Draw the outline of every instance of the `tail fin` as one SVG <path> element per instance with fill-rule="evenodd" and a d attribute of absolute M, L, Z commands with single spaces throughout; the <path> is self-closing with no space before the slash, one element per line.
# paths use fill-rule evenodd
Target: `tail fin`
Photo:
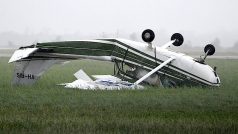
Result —
<path fill-rule="evenodd" d="M 46 70 L 47 70 L 53 65 L 57 63 L 62 62 L 62 60 L 40 60 L 34 59 L 36 60 L 31 59 L 29 60 L 24 60 L 16 61 L 15 64 L 15 68 L 13 76 L 12 84 L 17 85 L 31 85 L 35 83 Z"/>

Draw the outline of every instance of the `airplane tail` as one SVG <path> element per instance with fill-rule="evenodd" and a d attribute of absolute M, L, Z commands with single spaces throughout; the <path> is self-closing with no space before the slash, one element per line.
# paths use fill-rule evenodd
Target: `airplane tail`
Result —
<path fill-rule="evenodd" d="M 61 61 L 57 60 L 21 60 L 23 61 L 19 61 L 15 62 L 15 66 L 12 83 L 14 85 L 31 85 L 35 83 L 41 76 L 41 75 L 53 65 Z"/>
<path fill-rule="evenodd" d="M 31 85 L 35 83 L 45 71 L 49 69 L 54 64 L 63 62 L 63 60 L 53 59 L 32 58 L 30 58 L 31 55 L 39 49 L 37 48 L 25 48 L 17 50 L 16 50 L 12 56 L 9 61 L 9 63 L 13 62 L 15 63 L 15 67 L 13 77 L 12 84 L 15 85 Z"/>

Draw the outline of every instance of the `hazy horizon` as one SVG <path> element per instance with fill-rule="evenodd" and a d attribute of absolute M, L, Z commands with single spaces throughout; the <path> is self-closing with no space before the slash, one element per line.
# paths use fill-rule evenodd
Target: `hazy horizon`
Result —
<path fill-rule="evenodd" d="M 238 40 L 237 36 L 238 34 L 238 8 L 237 10 L 238 1 L 234 0 L 224 1 L 226 0 L 198 0 L 194 1 L 186 0 L 149 0 L 145 1 L 141 0 L 129 0 L 131 1 L 122 0 L 118 1 L 114 0 L 101 0 L 99 1 L 87 0 L 22 0 L 0 0 L 0 46 L 4 46 L 4 43 L 11 41 L 15 44 L 19 44 L 30 43 L 36 41 L 42 41 L 53 40 L 56 38 L 64 39 L 99 38 L 104 36 L 111 37 L 129 38 L 130 35 L 134 35 L 141 42 L 140 35 L 143 30 L 149 28 L 154 30 L 156 34 L 156 38 L 155 42 L 162 44 L 169 40 L 172 33 L 179 32 L 183 34 L 185 41 L 190 42 L 192 46 L 200 46 L 218 39 L 219 43 L 222 47 L 232 47 Z M 14 33 L 20 36 L 15 37 L 8 33 Z"/>

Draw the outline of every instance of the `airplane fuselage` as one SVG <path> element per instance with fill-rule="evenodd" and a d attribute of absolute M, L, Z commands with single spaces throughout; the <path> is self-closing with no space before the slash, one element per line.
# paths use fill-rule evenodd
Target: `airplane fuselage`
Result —
<path fill-rule="evenodd" d="M 214 70 L 210 66 L 203 63 L 199 62 L 195 59 L 182 53 L 175 52 L 161 47 L 150 47 L 147 43 L 143 43 L 122 39 L 101 39 L 99 40 L 88 40 L 60 42 L 39 43 L 36 45 L 37 51 L 30 55 L 27 59 L 35 59 L 39 58 L 48 59 L 61 59 L 65 60 L 78 59 L 89 59 L 102 60 L 116 62 L 124 63 L 132 67 L 138 68 L 149 71 L 155 68 L 166 60 L 171 57 L 176 58 L 171 63 L 163 67 L 155 73 L 160 77 L 160 81 L 164 84 L 169 82 L 171 84 L 175 86 L 191 85 L 214 86 L 220 86 L 220 80 L 218 76 Z"/>

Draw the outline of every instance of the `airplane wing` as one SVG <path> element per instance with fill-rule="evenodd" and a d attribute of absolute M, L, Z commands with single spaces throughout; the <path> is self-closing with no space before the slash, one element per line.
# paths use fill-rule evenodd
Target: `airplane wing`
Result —
<path fill-rule="evenodd" d="M 89 41 L 83 40 L 82 41 L 54 42 L 42 43 L 38 43 L 34 46 L 23 47 L 15 51 L 11 58 L 10 57 L 9 64 L 14 62 L 15 66 L 13 77 L 12 84 L 17 85 L 30 85 L 35 83 L 45 71 L 55 64 L 60 63 L 64 63 L 69 60 L 82 59 L 91 59 L 98 60 L 111 61 L 111 54 L 114 46 L 106 41 L 88 40 Z M 75 77 L 83 78 L 80 76 L 84 72 L 78 72 L 79 74 L 75 73 Z"/>
<path fill-rule="evenodd" d="M 9 62 L 15 62 L 15 70 L 13 78 L 13 84 L 17 84 L 24 85 L 33 84 L 46 70 L 50 68 L 53 64 L 69 60 L 82 59 L 90 59 L 108 61 L 116 62 L 118 58 L 122 64 L 126 63 L 135 66 L 144 66 L 148 67 L 148 63 L 154 64 L 150 60 L 152 56 L 147 52 L 143 53 L 143 51 L 151 51 L 146 49 L 145 48 L 146 44 L 135 42 L 128 41 L 124 40 L 110 39 L 105 40 L 89 40 L 71 41 L 55 42 L 37 43 L 33 48 L 32 46 L 21 48 L 14 53 Z M 76 78 L 85 80 L 86 77 L 83 78 L 79 75 L 84 74 L 79 72 L 79 74 L 76 73 L 75 76 Z M 144 60 L 139 60 L 141 58 Z M 171 45 L 173 42 L 170 42 Z"/>

